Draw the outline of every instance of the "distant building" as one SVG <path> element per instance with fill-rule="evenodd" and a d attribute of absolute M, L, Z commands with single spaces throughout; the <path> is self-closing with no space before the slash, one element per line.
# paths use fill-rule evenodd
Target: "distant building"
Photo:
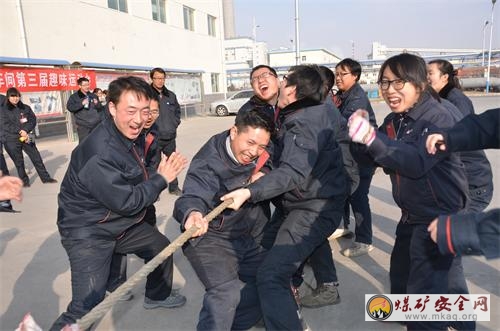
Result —
<path fill-rule="evenodd" d="M 313 49 L 309 50 L 300 50 L 300 63 L 305 64 L 309 63 L 320 64 L 324 64 L 337 63 L 342 60 L 337 56 L 331 52 L 325 49 Z M 296 64 L 296 54 L 294 50 L 274 50 L 269 52 L 269 62 L 270 66 L 275 67 L 288 67 L 292 66 Z"/>
<path fill-rule="evenodd" d="M 245 69 L 250 69 L 256 65 L 261 64 L 268 64 L 267 44 L 263 42 L 255 42 L 251 37 L 240 37 L 236 38 L 226 39 L 224 42 L 225 62 L 226 70 Z"/>

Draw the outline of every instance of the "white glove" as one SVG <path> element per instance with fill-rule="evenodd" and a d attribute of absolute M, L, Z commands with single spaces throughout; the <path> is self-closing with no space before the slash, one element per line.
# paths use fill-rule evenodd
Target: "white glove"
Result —
<path fill-rule="evenodd" d="M 369 122 L 365 115 L 366 111 L 359 110 L 354 113 L 350 117 L 348 122 L 349 132 L 349 136 L 351 137 L 352 141 L 370 146 L 374 140 L 376 136 L 376 132 Z"/>

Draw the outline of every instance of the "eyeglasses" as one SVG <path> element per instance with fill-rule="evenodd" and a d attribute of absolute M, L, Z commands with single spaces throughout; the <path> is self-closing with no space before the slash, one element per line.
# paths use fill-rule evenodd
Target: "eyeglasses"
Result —
<path fill-rule="evenodd" d="M 151 78 L 154 80 L 165 80 L 165 77 L 155 77 Z"/>
<path fill-rule="evenodd" d="M 268 71 L 261 74 L 252 78 L 251 79 L 251 83 L 254 83 L 260 80 L 261 79 L 265 79 L 271 76 L 273 77 L 277 77 L 272 72 Z"/>
<path fill-rule="evenodd" d="M 378 82 L 379 85 L 382 90 L 388 90 L 391 84 L 395 90 L 401 90 L 404 86 L 406 82 L 405 80 L 400 79 L 396 79 L 394 80 L 382 80 Z"/>
<path fill-rule="evenodd" d="M 351 74 L 351 72 L 339 73 L 341 72 L 337 72 L 336 71 L 335 76 L 339 78 L 343 78 L 345 76 Z"/>
<path fill-rule="evenodd" d="M 150 110 L 150 114 L 153 116 L 158 116 L 159 114 L 159 110 Z"/>

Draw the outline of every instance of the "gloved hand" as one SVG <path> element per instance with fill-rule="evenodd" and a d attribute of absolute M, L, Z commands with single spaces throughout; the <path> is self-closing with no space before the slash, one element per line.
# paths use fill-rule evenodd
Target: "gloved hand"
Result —
<path fill-rule="evenodd" d="M 372 125 L 369 122 L 368 118 L 368 114 L 366 110 L 359 109 L 351 115 L 348 121 L 349 133 L 350 138 L 351 137 L 352 141 L 370 146 L 374 140 L 376 136 L 376 132 Z"/>

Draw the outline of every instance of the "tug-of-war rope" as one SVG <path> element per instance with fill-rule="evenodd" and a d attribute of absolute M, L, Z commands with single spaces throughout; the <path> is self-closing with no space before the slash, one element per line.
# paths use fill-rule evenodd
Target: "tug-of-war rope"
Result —
<path fill-rule="evenodd" d="M 77 321 L 79 330 L 85 330 L 89 328 L 98 320 L 103 317 L 110 308 L 124 295 L 136 285 L 145 278 L 158 266 L 170 256 L 180 247 L 191 238 L 194 233 L 201 228 L 194 226 L 184 232 L 173 241 L 158 254 L 141 268 L 137 272 L 102 301 L 83 317 Z M 220 204 L 205 216 L 208 222 L 212 221 L 216 217 L 233 202 L 233 199 L 228 199 Z"/>

